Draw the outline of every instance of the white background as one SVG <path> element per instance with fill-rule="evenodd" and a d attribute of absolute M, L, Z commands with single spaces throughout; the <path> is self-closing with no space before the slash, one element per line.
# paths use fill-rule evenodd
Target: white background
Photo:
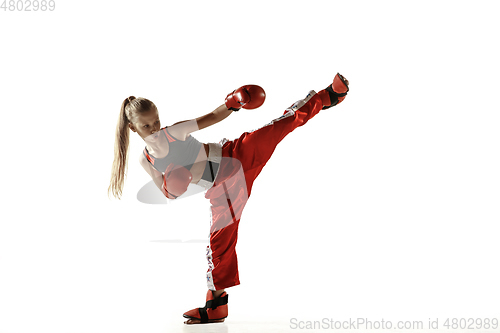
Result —
<path fill-rule="evenodd" d="M 292 331 L 290 319 L 307 320 L 366 318 L 370 320 L 423 320 L 426 325 L 429 318 L 498 318 L 500 313 L 499 228 L 500 149 L 498 14 L 496 1 L 95 1 L 56 1 L 56 11 L 0 11 L 0 74 L 2 219 L 0 223 L 0 332 L 110 332 L 249 331 Z M 280 116 L 286 108 L 312 90 L 325 89 L 338 71 L 350 81 L 350 93 L 342 105 L 323 111 L 304 126 L 287 136 L 257 179 L 240 223 L 237 247 L 241 285 L 230 289 L 229 316 L 224 324 L 185 327 L 181 313 L 205 304 L 205 243 L 171 243 L 167 240 L 207 239 L 209 224 L 208 201 L 200 194 L 169 205 L 147 205 L 136 200 L 137 191 L 150 180 L 137 161 L 145 143 L 136 135 L 131 137 L 128 172 L 122 200 L 107 198 L 113 154 L 114 133 L 122 100 L 131 95 L 150 98 L 159 109 L 162 126 L 204 115 L 223 103 L 227 93 L 244 84 L 260 84 L 268 95 L 262 108 L 240 112 L 192 136 L 203 142 L 217 142 L 259 127 Z"/>

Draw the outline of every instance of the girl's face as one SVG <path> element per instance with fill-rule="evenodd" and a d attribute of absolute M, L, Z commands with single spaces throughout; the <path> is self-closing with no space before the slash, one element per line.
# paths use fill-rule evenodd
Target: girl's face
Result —
<path fill-rule="evenodd" d="M 161 127 L 159 118 L 157 110 L 151 110 L 140 114 L 136 122 L 132 124 L 129 123 L 129 128 L 134 132 L 138 133 L 143 140 L 148 141 L 155 141 L 159 135 L 158 131 L 159 131 Z"/>

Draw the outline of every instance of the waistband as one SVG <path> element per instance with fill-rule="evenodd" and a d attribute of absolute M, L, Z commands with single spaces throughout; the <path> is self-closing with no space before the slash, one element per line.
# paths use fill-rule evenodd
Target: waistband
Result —
<path fill-rule="evenodd" d="M 210 189 L 213 185 L 214 181 L 217 177 L 220 163 L 222 158 L 222 144 L 218 143 L 208 143 L 209 147 L 209 154 L 207 158 L 207 163 L 203 175 L 199 181 L 196 185 L 198 185 L 206 189 L 206 190 Z"/>

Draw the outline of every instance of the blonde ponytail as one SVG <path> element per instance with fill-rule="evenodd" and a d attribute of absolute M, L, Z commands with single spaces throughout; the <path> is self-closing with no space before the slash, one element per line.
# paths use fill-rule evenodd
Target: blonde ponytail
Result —
<path fill-rule="evenodd" d="M 111 191 L 115 198 L 121 199 L 127 168 L 127 162 L 129 146 L 129 137 L 130 135 L 128 125 L 130 121 L 129 120 L 126 113 L 126 108 L 135 97 L 134 96 L 130 96 L 123 101 L 121 108 L 117 126 L 116 125 L 114 152 L 114 159 L 111 174 L 111 181 L 108 190 L 108 198 Z"/>
<path fill-rule="evenodd" d="M 139 114 L 153 110 L 157 110 L 156 106 L 149 100 L 141 97 L 137 98 L 130 96 L 123 101 L 121 107 L 117 127 L 116 125 L 114 152 L 114 159 L 111 174 L 111 181 L 108 190 L 108 198 L 110 193 L 112 193 L 114 197 L 120 199 L 122 195 L 127 168 L 127 162 L 129 146 L 129 137 L 130 133 L 129 128 L 129 123 L 136 123 Z"/>

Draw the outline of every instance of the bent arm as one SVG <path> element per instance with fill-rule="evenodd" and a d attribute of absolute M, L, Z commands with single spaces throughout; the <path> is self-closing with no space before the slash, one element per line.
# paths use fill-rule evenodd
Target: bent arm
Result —
<path fill-rule="evenodd" d="M 162 190 L 163 178 L 163 174 L 151 166 L 151 165 L 143 154 L 141 154 L 140 158 L 140 162 L 143 167 L 148 174 L 150 175 L 153 180 L 155 184 L 159 189 L 161 192 Z"/>

